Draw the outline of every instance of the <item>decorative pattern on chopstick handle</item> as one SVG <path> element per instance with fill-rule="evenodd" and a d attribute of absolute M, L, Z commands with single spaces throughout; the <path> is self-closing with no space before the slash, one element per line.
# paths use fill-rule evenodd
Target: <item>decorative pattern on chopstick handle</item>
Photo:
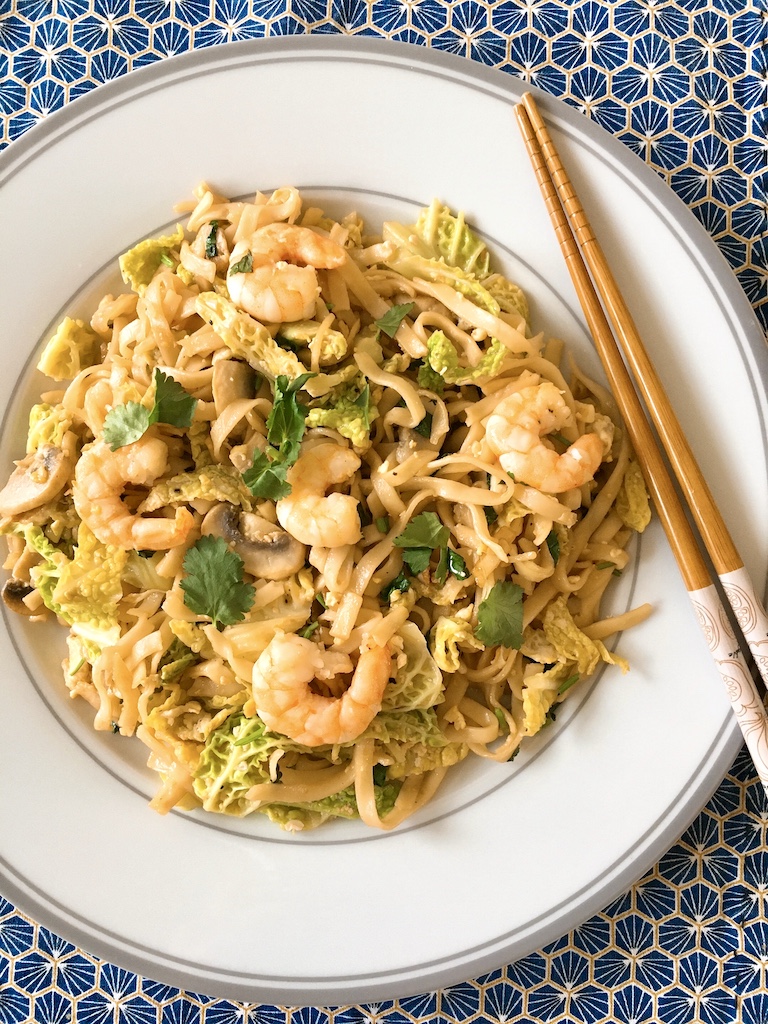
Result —
<path fill-rule="evenodd" d="M 759 777 L 768 792 L 768 715 L 756 686 L 748 670 L 717 589 L 712 585 L 689 593 L 696 615 L 726 688 L 727 694 L 739 724 Z"/>
<path fill-rule="evenodd" d="M 768 686 L 768 616 L 756 592 L 746 569 L 741 568 L 720 575 L 720 579 L 739 626 L 748 644 L 762 678 Z"/>

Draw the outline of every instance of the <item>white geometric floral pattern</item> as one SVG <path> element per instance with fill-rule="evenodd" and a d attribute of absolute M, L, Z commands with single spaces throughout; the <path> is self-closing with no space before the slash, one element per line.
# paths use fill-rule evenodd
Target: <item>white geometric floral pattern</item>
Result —
<path fill-rule="evenodd" d="M 0 150 L 44 117 L 102 83 L 173 54 L 248 38 L 311 33 L 374 35 L 463 55 L 535 84 L 573 105 L 626 144 L 667 181 L 713 236 L 764 324 L 768 325 L 768 224 L 766 201 L 768 98 L 768 0 L 372 0 L 0 0 Z M 285 1024 L 397 1024 L 499 1022 L 662 1024 L 764 1024 L 768 1019 L 768 800 L 742 753 L 705 810 L 655 869 L 603 912 L 547 948 L 481 978 L 416 997 L 359 1006 L 291 1008 L 240 1003 L 179 991 L 102 961 L 33 923 L 0 896 L 0 1024 Z"/>

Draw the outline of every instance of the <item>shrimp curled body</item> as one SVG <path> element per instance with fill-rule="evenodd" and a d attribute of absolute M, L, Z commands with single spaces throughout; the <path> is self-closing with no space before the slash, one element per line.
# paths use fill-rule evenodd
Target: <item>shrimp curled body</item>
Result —
<path fill-rule="evenodd" d="M 145 517 L 132 513 L 121 497 L 128 483 L 148 487 L 167 469 L 167 448 L 159 438 L 144 437 L 115 451 L 104 441 L 97 441 L 84 448 L 75 468 L 73 495 L 76 510 L 80 518 L 101 542 L 128 550 L 163 550 L 183 544 L 194 524 L 194 518 L 187 508 L 177 507 L 174 519 Z"/>
<path fill-rule="evenodd" d="M 287 479 L 291 486 L 291 493 L 277 502 L 276 513 L 280 525 L 297 540 L 304 544 L 330 548 L 357 543 L 361 536 L 361 530 L 357 498 L 335 492 L 326 496 L 325 492 L 331 487 L 351 479 L 360 465 L 360 459 L 352 450 L 332 442 L 319 444 L 302 454 L 288 473 Z"/>
<path fill-rule="evenodd" d="M 313 692 L 309 686 L 313 679 L 327 679 L 352 671 L 353 665 L 348 655 L 325 650 L 309 640 L 293 634 L 278 633 L 257 660 L 252 671 L 253 700 L 259 717 L 269 729 L 287 736 L 306 747 L 351 742 L 365 730 L 380 709 L 384 691 L 390 676 L 392 660 L 388 646 L 364 648 L 361 652 L 349 686 L 340 697 L 327 697 Z"/>
<path fill-rule="evenodd" d="M 595 433 L 582 434 L 561 455 L 542 440 L 543 436 L 573 425 L 573 414 L 559 389 L 552 382 L 546 381 L 523 389 L 503 399 L 486 421 L 486 440 L 504 470 L 512 474 L 516 480 L 552 494 L 580 487 L 593 478 L 603 458 L 603 443 Z"/>
<path fill-rule="evenodd" d="M 257 229 L 248 240 L 239 242 L 231 253 L 227 283 L 230 296 L 235 305 L 259 320 L 276 323 L 297 321 L 312 318 L 320 291 L 316 270 L 339 268 L 347 258 L 346 250 L 339 244 L 309 228 L 281 223 L 275 223 Z M 232 270 L 250 255 L 252 269 L 244 272 Z"/>

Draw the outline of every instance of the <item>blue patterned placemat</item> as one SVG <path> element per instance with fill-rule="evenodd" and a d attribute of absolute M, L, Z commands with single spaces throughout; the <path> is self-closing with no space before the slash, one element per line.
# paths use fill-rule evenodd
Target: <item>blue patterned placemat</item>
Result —
<path fill-rule="evenodd" d="M 503 0 L 499 2 L 444 2 L 433 0 L 99 0 L 0 0 L 0 148 L 6 147 L 46 115 L 103 83 L 172 54 L 247 38 L 312 33 L 375 35 L 456 53 L 529 81 L 577 107 L 621 140 L 664 178 L 708 229 L 737 276 L 763 325 L 768 327 L 767 217 L 765 200 L 768 105 L 768 4 L 735 0 Z M 495 1021 L 600 1024 L 607 1022 L 678 1024 L 767 1024 L 768 1015 L 768 801 L 743 753 L 703 812 L 656 868 L 609 908 L 554 944 L 496 972 L 438 992 L 365 1006 L 288 1008 L 223 1001 L 161 985 L 94 957 L 32 922 L 0 896 L 0 1024 L 243 1024 L 356 1024 Z"/>

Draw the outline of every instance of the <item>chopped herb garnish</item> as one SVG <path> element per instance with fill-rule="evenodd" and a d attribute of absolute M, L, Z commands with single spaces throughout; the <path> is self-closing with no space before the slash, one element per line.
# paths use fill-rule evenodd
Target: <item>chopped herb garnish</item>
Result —
<path fill-rule="evenodd" d="M 499 645 L 519 650 L 522 643 L 523 625 L 523 591 L 520 586 L 509 581 L 498 581 L 478 609 L 478 625 L 475 631 L 476 638 L 487 646 Z"/>
<path fill-rule="evenodd" d="M 416 427 L 414 428 L 415 432 L 428 439 L 430 438 L 432 429 L 433 417 L 431 413 L 427 413 Z"/>
<path fill-rule="evenodd" d="M 570 676 L 561 683 L 558 688 L 558 694 L 560 695 L 564 693 L 580 680 L 579 672 Z"/>
<path fill-rule="evenodd" d="M 298 631 L 297 635 L 303 638 L 309 639 L 315 631 L 320 625 L 319 621 L 316 620 L 311 622 L 302 629 Z"/>
<path fill-rule="evenodd" d="M 559 538 L 555 530 L 553 528 L 547 536 L 546 540 L 547 546 L 552 557 L 554 564 L 557 564 L 560 554 L 560 545 Z"/>
<path fill-rule="evenodd" d="M 383 534 L 385 534 L 389 531 L 390 525 L 389 516 L 383 516 L 376 519 L 375 523 L 378 530 Z"/>
<path fill-rule="evenodd" d="M 383 588 L 380 593 L 380 599 L 384 601 L 388 601 L 394 592 L 404 593 L 410 589 L 411 583 L 405 573 L 401 572 L 397 577 Z"/>
<path fill-rule="evenodd" d="M 299 403 L 295 394 L 313 374 L 303 374 L 291 382 L 286 376 L 278 376 L 274 385 L 274 403 L 267 420 L 267 448 L 265 452 L 255 451 L 251 468 L 243 472 L 243 480 L 255 496 L 277 500 L 290 494 L 291 488 L 286 478 L 288 471 L 298 458 L 301 440 L 304 433 L 307 408 Z"/>
<path fill-rule="evenodd" d="M 217 237 L 218 221 L 215 220 L 211 222 L 211 229 L 206 239 L 205 248 L 205 257 L 211 260 L 215 259 L 218 254 L 217 241 Z"/>
<path fill-rule="evenodd" d="M 376 327 L 390 338 L 394 338 L 404 319 L 410 313 L 414 306 L 414 302 L 392 306 L 382 317 L 374 321 Z"/>
<path fill-rule="evenodd" d="M 315 593 L 315 600 L 320 604 L 323 609 L 327 609 L 327 604 L 324 596 L 321 592 Z"/>
<path fill-rule="evenodd" d="M 229 272 L 230 275 L 241 273 L 250 273 L 253 269 L 253 254 L 249 251 L 238 261 L 230 267 Z"/>
<path fill-rule="evenodd" d="M 604 561 L 595 564 L 596 569 L 601 570 L 615 567 L 615 563 L 611 561 Z"/>
<path fill-rule="evenodd" d="M 242 621 L 254 602 L 255 590 L 253 586 L 243 582 L 243 561 L 227 544 L 223 538 L 205 534 L 187 552 L 183 561 L 184 576 L 180 584 L 184 594 L 184 603 L 192 612 L 209 617 L 217 628 Z"/>
<path fill-rule="evenodd" d="M 156 390 L 151 408 L 134 401 L 115 406 L 108 411 L 104 421 L 103 438 L 113 451 L 139 440 L 152 424 L 159 422 L 179 427 L 190 427 L 198 400 L 189 395 L 179 383 L 159 369 L 155 369 L 154 380 Z"/>
<path fill-rule="evenodd" d="M 412 572 L 417 575 L 428 568 L 433 548 L 442 548 L 446 546 L 450 534 L 448 528 L 443 525 L 437 515 L 432 512 L 425 512 L 414 518 L 405 529 L 394 541 L 394 545 L 403 549 L 403 558 L 410 567 Z"/>
<path fill-rule="evenodd" d="M 175 262 L 168 252 L 162 252 L 160 256 L 160 262 L 169 267 L 173 269 L 176 266 Z"/>
<path fill-rule="evenodd" d="M 469 578 L 469 572 L 467 568 L 466 563 L 462 556 L 452 549 L 446 546 L 440 549 L 440 554 L 437 568 L 435 572 L 435 578 L 440 585 L 444 584 L 449 573 L 453 575 L 459 580 L 463 580 Z"/>
<path fill-rule="evenodd" d="M 494 524 L 498 519 L 498 514 L 495 509 L 491 506 L 484 506 L 484 512 L 486 520 L 489 526 Z"/>
<path fill-rule="evenodd" d="M 547 436 L 549 436 L 558 442 L 566 447 L 570 447 L 572 442 L 568 439 L 558 432 L 554 432 Z"/>
<path fill-rule="evenodd" d="M 449 573 L 460 579 L 466 579 L 469 575 L 465 560 L 459 554 L 448 547 L 449 531 L 441 522 L 438 516 L 432 512 L 425 512 L 415 517 L 394 541 L 394 545 L 403 549 L 403 559 L 416 576 L 428 568 L 433 550 L 438 549 L 438 565 L 434 575 L 438 583 L 444 584 Z"/>

